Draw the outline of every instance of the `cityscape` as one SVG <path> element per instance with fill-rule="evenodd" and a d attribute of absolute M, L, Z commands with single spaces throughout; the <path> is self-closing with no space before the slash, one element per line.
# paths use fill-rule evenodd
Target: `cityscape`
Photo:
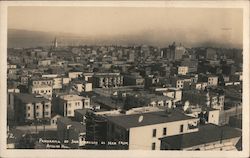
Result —
<path fill-rule="evenodd" d="M 106 44 L 103 36 L 101 42 L 87 41 L 78 37 L 73 39 L 61 34 L 51 35 L 42 42 L 40 34 L 28 39 L 24 37 L 32 33 L 19 28 L 19 35 L 14 37 L 13 28 L 8 28 L 8 37 L 7 64 L 7 149 L 69 149 L 92 150 L 146 150 L 221 151 L 242 151 L 242 115 L 243 49 L 236 44 L 216 42 L 219 38 L 211 42 L 201 42 L 201 38 L 197 40 L 197 45 L 193 45 L 185 39 L 180 37 L 179 39 L 167 37 L 169 42 L 158 45 L 143 36 L 142 42 L 134 42 L 139 39 L 126 43 L 129 39 L 119 42 L 110 40 Z M 220 31 L 230 30 L 235 27 L 230 25 Z M 117 31 L 111 22 L 109 31 Z M 222 36 L 223 42 L 232 40 L 225 39 L 226 36 Z M 239 12 L 233 10 L 231 16 Z M 31 25 L 36 25 L 36 23 L 30 20 Z M 221 18 L 228 18 L 225 13 Z M 242 34 L 242 27 L 237 34 Z M 38 23 L 39 27 L 46 24 Z M 210 25 L 218 26 L 216 22 Z M 13 9 L 13 13 L 20 14 Z M 243 45 L 241 40 L 238 45 Z M 102 16 L 106 15 L 104 10 Z M 146 27 L 141 24 L 141 28 Z M 196 34 L 200 34 L 198 29 Z"/>

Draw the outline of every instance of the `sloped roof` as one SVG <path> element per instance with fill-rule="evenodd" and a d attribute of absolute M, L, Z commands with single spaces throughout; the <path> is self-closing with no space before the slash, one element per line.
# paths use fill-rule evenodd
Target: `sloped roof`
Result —
<path fill-rule="evenodd" d="M 195 146 L 209 143 L 218 141 L 223 140 L 240 137 L 242 134 L 242 132 L 241 131 L 231 127 L 227 126 L 219 126 L 212 124 L 208 124 L 204 125 L 200 125 L 199 130 L 198 132 L 195 132 L 178 135 L 165 137 L 163 138 L 159 138 L 162 140 L 161 141 L 165 142 L 170 145 L 172 150 L 177 150 L 181 149 Z"/>

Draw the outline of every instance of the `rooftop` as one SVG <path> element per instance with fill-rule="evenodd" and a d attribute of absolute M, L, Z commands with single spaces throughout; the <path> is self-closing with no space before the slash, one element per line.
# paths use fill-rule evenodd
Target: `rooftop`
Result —
<path fill-rule="evenodd" d="M 100 73 L 94 73 L 94 76 L 119 76 L 121 74 L 119 73 L 104 73 L 98 72 Z"/>
<path fill-rule="evenodd" d="M 15 93 L 14 95 L 23 102 L 26 103 L 35 103 L 33 102 L 37 103 L 45 101 L 43 102 L 49 102 L 49 100 L 44 98 L 45 97 L 39 96 L 37 96 L 33 94 L 21 93 Z"/>
<path fill-rule="evenodd" d="M 82 124 L 79 122 L 73 121 L 70 119 L 66 117 L 62 117 L 58 119 L 58 120 L 68 126 L 69 125 L 71 125 L 71 129 L 72 128 L 76 131 L 82 133 L 82 132 L 86 132 L 86 126 Z"/>
<path fill-rule="evenodd" d="M 131 95 L 144 100 L 148 100 L 153 101 L 157 100 L 158 101 L 165 100 L 169 100 L 173 99 L 167 96 L 159 95 L 158 95 L 154 93 L 151 93 L 147 91 L 131 91 L 133 92 L 128 92 L 128 95 Z"/>
<path fill-rule="evenodd" d="M 83 115 L 85 115 L 86 114 L 88 110 L 86 109 L 77 109 L 74 111 Z"/>
<path fill-rule="evenodd" d="M 48 77 L 34 77 L 33 76 L 32 81 L 53 81 L 53 79 Z"/>
<path fill-rule="evenodd" d="M 171 113 L 172 114 L 167 114 L 166 111 L 161 111 L 144 113 L 140 114 L 123 115 L 113 116 L 107 116 L 107 119 L 112 122 L 118 125 L 127 129 L 138 127 L 151 125 L 165 123 L 171 122 L 184 120 L 195 119 L 194 117 L 188 116 L 184 114 L 184 113 L 177 109 L 173 109 Z M 143 118 L 141 122 L 138 121 L 140 116 L 143 116 Z"/>
<path fill-rule="evenodd" d="M 69 101 L 81 100 L 85 98 L 85 97 L 80 96 L 71 94 L 67 95 L 64 95 L 60 96 L 61 99 Z"/>
<path fill-rule="evenodd" d="M 196 94 L 199 95 L 197 94 L 201 95 L 205 95 L 208 93 L 206 91 L 198 90 L 187 90 L 182 93 L 191 94 Z M 216 96 L 221 95 L 223 94 L 215 93 L 215 92 L 210 90 L 209 92 L 209 96 Z"/>
<path fill-rule="evenodd" d="M 80 123 L 81 122 L 72 121 L 71 123 L 71 127 L 75 130 L 73 131 L 76 131 L 80 133 L 85 133 L 86 131 L 86 126 Z"/>
<path fill-rule="evenodd" d="M 61 117 L 57 120 L 65 124 L 66 125 L 70 125 L 72 121 L 70 121 L 72 120 L 67 117 Z"/>
<path fill-rule="evenodd" d="M 161 139 L 160 137 L 161 141 L 167 142 L 171 146 L 172 150 L 175 150 L 191 147 L 204 144 L 218 141 L 228 139 L 239 137 L 243 134 L 242 133 L 241 131 L 231 127 L 225 126 L 219 126 L 212 124 L 208 124 L 204 125 L 200 125 L 199 130 L 198 132 L 195 132 L 178 135 L 174 136 L 170 136 L 162 138 Z"/>

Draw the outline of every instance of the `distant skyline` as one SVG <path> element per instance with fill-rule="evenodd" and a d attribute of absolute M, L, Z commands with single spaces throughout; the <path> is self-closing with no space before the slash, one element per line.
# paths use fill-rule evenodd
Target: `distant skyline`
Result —
<path fill-rule="evenodd" d="M 189 47 L 196 46 L 201 46 L 230 47 L 242 48 L 243 38 L 243 9 L 220 8 L 216 9 L 206 8 L 140 8 L 118 7 L 47 7 L 33 6 L 29 7 L 19 6 L 17 7 L 8 7 L 8 29 L 17 29 L 35 31 L 40 31 L 54 33 L 68 33 L 82 36 L 87 44 L 111 44 L 148 44 L 163 47 L 168 45 L 173 41 L 180 42 Z"/>

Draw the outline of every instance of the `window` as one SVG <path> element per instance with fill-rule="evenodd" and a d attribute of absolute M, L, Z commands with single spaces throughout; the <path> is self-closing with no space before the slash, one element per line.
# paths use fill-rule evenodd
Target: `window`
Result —
<path fill-rule="evenodd" d="M 48 110 L 49 106 L 47 103 L 45 106 Z"/>
<path fill-rule="evenodd" d="M 180 133 L 184 132 L 183 131 L 183 127 L 185 126 L 181 125 L 180 126 Z"/>
<path fill-rule="evenodd" d="M 49 115 L 49 112 L 45 112 L 45 115 Z"/>
<path fill-rule="evenodd" d="M 153 129 L 153 135 L 151 136 L 156 137 L 156 129 Z"/>
<path fill-rule="evenodd" d="M 76 107 L 78 104 L 78 102 L 75 102 Z"/>
<path fill-rule="evenodd" d="M 71 111 L 69 109 L 68 114 L 71 114 Z"/>
<path fill-rule="evenodd" d="M 152 150 L 155 150 L 156 144 L 154 143 L 152 143 Z"/>
<path fill-rule="evenodd" d="M 44 93 L 44 90 L 41 90 L 41 93 Z"/>
<path fill-rule="evenodd" d="M 36 113 L 36 116 L 39 116 L 39 113 Z"/>
<path fill-rule="evenodd" d="M 71 103 L 68 103 L 68 107 L 71 107 Z"/>
<path fill-rule="evenodd" d="M 39 106 L 36 106 L 36 109 L 39 109 Z"/>
<path fill-rule="evenodd" d="M 29 114 L 28 112 L 27 117 L 30 117 L 30 113 Z"/>
<path fill-rule="evenodd" d="M 26 107 L 29 109 L 27 110 L 30 110 L 30 106 Z"/>
<path fill-rule="evenodd" d="M 166 126 L 164 129 L 163 127 L 163 135 L 166 135 L 167 131 L 167 130 Z"/>

